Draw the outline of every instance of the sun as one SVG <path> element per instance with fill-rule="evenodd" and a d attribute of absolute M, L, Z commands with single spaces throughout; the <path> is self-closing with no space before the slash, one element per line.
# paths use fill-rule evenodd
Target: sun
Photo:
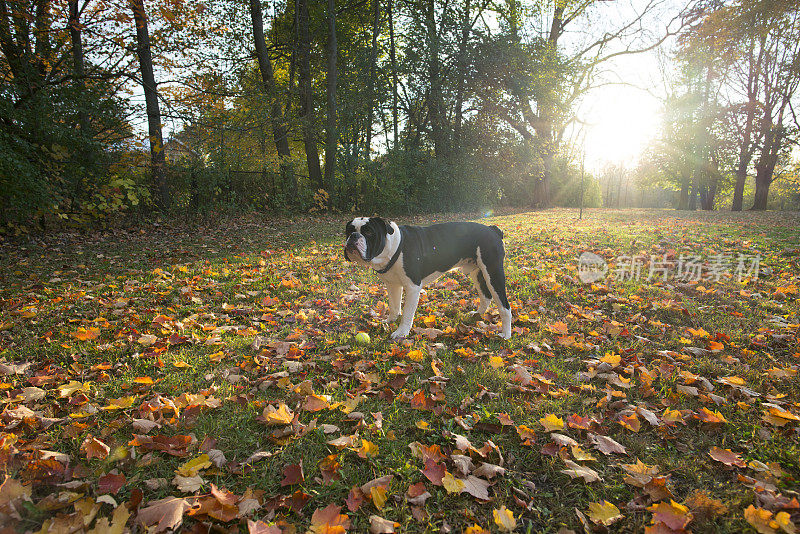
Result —
<path fill-rule="evenodd" d="M 624 86 L 610 86 L 599 90 L 584 103 L 586 118 L 584 147 L 587 167 L 599 169 L 608 164 L 619 164 L 629 167 L 634 166 L 658 131 L 661 120 L 660 102 L 657 98 L 640 89 Z"/>

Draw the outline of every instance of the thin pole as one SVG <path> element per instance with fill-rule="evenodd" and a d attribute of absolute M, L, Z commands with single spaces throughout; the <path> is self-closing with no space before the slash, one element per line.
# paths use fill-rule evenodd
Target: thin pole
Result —
<path fill-rule="evenodd" d="M 582 156 L 581 174 L 580 191 L 580 203 L 579 220 L 582 220 L 583 203 L 584 197 L 584 171 L 585 155 L 585 151 Z"/>

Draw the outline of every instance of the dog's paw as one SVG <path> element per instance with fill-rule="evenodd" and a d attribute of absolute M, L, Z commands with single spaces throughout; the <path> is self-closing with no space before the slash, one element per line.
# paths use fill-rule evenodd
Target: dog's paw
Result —
<path fill-rule="evenodd" d="M 499 334 L 499 336 L 503 339 L 507 340 L 511 338 L 511 333 L 510 328 L 508 332 L 502 331 Z"/>
<path fill-rule="evenodd" d="M 394 331 L 391 335 L 391 339 L 395 340 L 404 338 L 408 336 L 409 332 L 409 330 L 398 328 L 398 329 Z"/>

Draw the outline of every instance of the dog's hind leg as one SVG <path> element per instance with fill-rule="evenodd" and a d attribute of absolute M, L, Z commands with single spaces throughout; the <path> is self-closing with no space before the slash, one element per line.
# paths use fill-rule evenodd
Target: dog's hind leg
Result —
<path fill-rule="evenodd" d="M 482 271 L 478 268 L 469 273 L 469 275 L 477 292 L 480 299 L 480 304 L 477 312 L 482 315 L 486 312 L 491 302 L 492 296 L 487 285 Z"/>
<path fill-rule="evenodd" d="M 512 315 L 506 293 L 506 282 L 503 267 L 503 256 L 492 258 L 487 258 L 487 262 L 484 262 L 480 255 L 480 248 L 477 262 L 488 286 L 494 301 L 497 306 L 502 324 L 501 337 L 508 340 L 511 336 L 511 329 Z"/>

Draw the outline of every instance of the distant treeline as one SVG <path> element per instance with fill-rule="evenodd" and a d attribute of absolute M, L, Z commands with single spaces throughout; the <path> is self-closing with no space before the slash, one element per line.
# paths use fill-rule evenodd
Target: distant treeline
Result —
<path fill-rule="evenodd" d="M 626 11 L 620 3 L 459 0 L 280 1 L 92 0 L 30 0 L 0 4 L 0 225 L 15 227 L 36 221 L 86 224 L 127 210 L 204 212 L 225 209 L 407 211 L 457 210 L 507 205 L 538 207 L 578 204 L 582 187 L 585 206 L 602 204 L 599 182 L 581 170 L 579 153 L 569 137 L 575 131 L 577 102 L 596 84 L 607 60 L 651 49 L 675 34 L 685 35 L 683 50 L 699 46 L 696 35 L 721 9 L 699 1 L 676 13 L 661 13 L 661 2 Z M 691 115 L 693 143 L 688 164 L 664 163 L 655 187 L 667 192 L 686 171 L 695 181 L 691 197 L 702 196 L 712 169 L 720 172 L 727 164 L 710 140 L 718 129 L 710 119 L 712 84 L 718 83 L 716 62 L 712 77 L 697 60 L 677 58 L 688 65 L 684 93 L 705 95 Z M 791 132 L 780 130 L 763 138 L 784 147 Z M 644 30 L 662 20 L 678 21 L 660 33 Z M 778 5 L 769 12 L 769 19 L 792 16 Z M 767 117 L 760 107 L 755 122 L 761 125 Z M 147 138 L 138 140 L 137 132 L 146 127 Z"/>

